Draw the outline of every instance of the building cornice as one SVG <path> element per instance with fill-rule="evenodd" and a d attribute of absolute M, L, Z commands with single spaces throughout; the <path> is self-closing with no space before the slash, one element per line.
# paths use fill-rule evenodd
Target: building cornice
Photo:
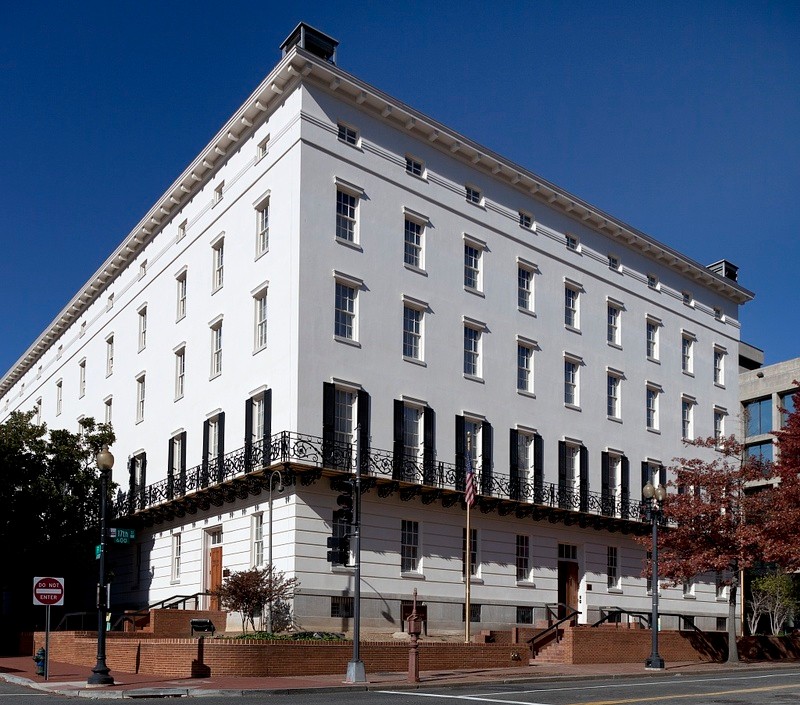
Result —
<path fill-rule="evenodd" d="M 117 248 L 0 380 L 0 398 L 31 368 L 52 343 L 69 328 L 114 279 L 196 193 L 236 143 L 247 137 L 268 113 L 301 81 L 309 80 L 366 110 L 396 128 L 412 131 L 430 144 L 499 180 L 562 211 L 569 216 L 678 272 L 737 304 L 742 304 L 752 299 L 753 293 L 597 208 L 520 166 L 512 162 L 301 48 L 295 45 L 283 58 L 184 171 L 163 194 Z"/>

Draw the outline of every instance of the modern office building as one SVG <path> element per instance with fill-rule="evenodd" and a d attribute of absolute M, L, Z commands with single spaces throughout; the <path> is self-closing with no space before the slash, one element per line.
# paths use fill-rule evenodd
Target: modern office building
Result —
<path fill-rule="evenodd" d="M 465 562 L 469 564 L 474 628 L 531 624 L 558 602 L 580 609 L 579 622 L 594 622 L 609 606 L 647 612 L 651 601 L 641 571 L 646 552 L 633 538 L 648 531 L 641 514 L 641 488 L 650 478 L 666 481 L 666 466 L 683 451 L 682 438 L 730 432 L 738 407 L 739 307 L 753 296 L 736 282 L 736 268 L 723 260 L 708 268 L 347 73 L 335 63 L 336 41 L 302 24 L 285 41 L 278 64 L 0 381 L 0 420 L 15 410 L 32 410 L 51 427 L 75 428 L 84 415 L 114 423 L 118 522 L 139 528 L 135 545 L 115 558 L 114 609 L 212 590 L 227 574 L 268 562 L 301 582 L 292 610 L 303 628 L 346 628 L 353 608 L 352 555 L 335 565 L 327 561 L 326 537 L 346 532 L 335 500 L 358 464 L 365 479 L 362 518 L 363 625 L 366 631 L 396 632 L 414 587 L 427 608 L 428 631 L 463 630 Z M 723 627 L 728 605 L 710 575 L 684 588 L 663 588 L 662 610 L 688 616 L 704 629 Z M 468 464 L 474 468 L 478 495 L 472 510 L 472 555 L 466 560 L 464 492 Z"/>

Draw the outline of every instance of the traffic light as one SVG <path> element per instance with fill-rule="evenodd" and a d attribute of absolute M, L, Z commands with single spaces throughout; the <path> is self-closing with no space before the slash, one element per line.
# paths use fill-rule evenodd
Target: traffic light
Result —
<path fill-rule="evenodd" d="M 327 538 L 327 545 L 329 549 L 327 553 L 327 561 L 333 564 L 347 564 L 349 560 L 349 555 L 350 551 L 349 540 L 347 536 L 331 536 Z"/>
<path fill-rule="evenodd" d="M 354 520 L 354 498 L 353 494 L 354 490 L 353 485 L 348 481 L 343 481 L 339 486 L 340 493 L 335 500 L 339 508 L 336 513 L 339 521 L 348 524 L 352 524 Z"/>

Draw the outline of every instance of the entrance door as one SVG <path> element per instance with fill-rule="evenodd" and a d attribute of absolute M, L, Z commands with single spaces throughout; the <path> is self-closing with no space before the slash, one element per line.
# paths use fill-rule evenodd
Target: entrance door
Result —
<path fill-rule="evenodd" d="M 207 590 L 212 593 L 221 586 L 222 580 L 222 530 L 217 530 L 209 533 L 209 542 L 211 545 L 208 557 L 208 563 Z M 209 609 L 214 610 L 219 610 L 220 606 L 219 597 L 213 594 L 209 599 Z"/>
<path fill-rule="evenodd" d="M 577 610 L 578 606 L 578 563 L 571 561 L 558 561 L 558 600 L 559 604 L 558 611 L 559 619 L 566 617 L 567 613 L 567 606 L 571 610 Z M 576 618 L 572 618 L 571 624 L 576 624 Z"/>

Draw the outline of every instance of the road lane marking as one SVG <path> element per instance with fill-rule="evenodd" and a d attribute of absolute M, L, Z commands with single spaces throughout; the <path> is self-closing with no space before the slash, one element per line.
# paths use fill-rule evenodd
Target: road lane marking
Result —
<path fill-rule="evenodd" d="M 785 684 L 787 685 L 766 686 L 755 688 L 748 688 L 720 691 L 665 695 L 661 696 L 639 697 L 628 699 L 623 699 L 596 701 L 588 701 L 577 703 L 573 703 L 570 705 L 623 705 L 633 703 L 637 703 L 652 702 L 682 698 L 706 698 L 714 696 L 731 695 L 771 691 L 792 688 L 796 688 L 797 684 Z"/>
<path fill-rule="evenodd" d="M 527 701 L 520 701 L 496 698 L 488 698 L 476 695 L 453 695 L 426 693 L 406 691 L 390 691 L 375 691 L 380 693 L 433 698 L 441 698 L 463 700 L 474 702 L 483 702 L 502 703 L 505 705 L 544 705 L 546 704 Z"/>

